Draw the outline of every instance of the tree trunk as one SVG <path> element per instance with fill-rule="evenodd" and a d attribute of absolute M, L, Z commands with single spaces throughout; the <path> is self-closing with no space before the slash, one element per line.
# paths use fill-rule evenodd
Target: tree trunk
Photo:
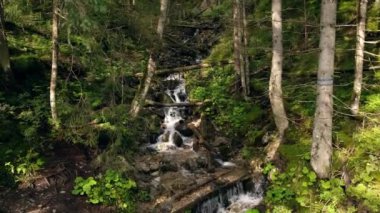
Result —
<path fill-rule="evenodd" d="M 334 62 L 336 23 L 336 12 L 337 4 L 336 0 L 322 0 L 321 13 L 321 19 L 320 52 L 318 70 L 317 91 L 316 110 L 315 115 L 311 153 L 311 165 L 319 178 L 328 178 L 331 166 L 332 150 L 332 125 L 333 103 L 332 95 L 333 93 L 333 82 Z"/>
<path fill-rule="evenodd" d="M 273 45 L 272 50 L 272 65 L 270 78 L 269 85 L 269 96 L 273 113 L 274 118 L 279 134 L 279 138 L 281 142 L 285 131 L 288 127 L 288 121 L 284 107 L 282 93 L 282 67 L 283 55 L 282 32 L 281 4 L 281 0 L 272 0 L 272 41 Z"/>
<path fill-rule="evenodd" d="M 248 97 L 250 93 L 250 74 L 249 69 L 248 48 L 248 24 L 246 16 L 246 0 L 242 0 L 241 12 L 242 14 L 242 21 L 243 41 L 243 54 L 242 52 L 243 58 L 243 62 L 244 66 L 243 69 L 244 79 L 243 94 L 245 98 L 249 98 Z"/>
<path fill-rule="evenodd" d="M 56 127 L 60 126 L 59 125 L 56 106 L 56 87 L 58 63 L 58 47 L 59 49 L 58 40 L 58 10 L 59 0 L 53 0 L 53 4 L 52 31 L 52 64 L 51 71 L 50 92 L 50 99 L 51 113 L 53 125 Z"/>
<path fill-rule="evenodd" d="M 245 0 L 234 0 L 233 9 L 233 18 L 234 32 L 233 36 L 234 46 L 234 68 L 236 77 L 240 82 L 236 86 L 236 90 L 239 91 L 241 85 L 243 97 L 247 98 L 249 94 L 249 63 L 247 53 L 248 40 L 247 27 L 247 23 L 245 11 Z"/>
<path fill-rule="evenodd" d="M 355 62 L 355 75 L 353 92 L 351 108 L 351 111 L 353 115 L 357 115 L 359 111 L 359 106 L 361 91 L 362 84 L 363 68 L 364 45 L 365 39 L 365 31 L 366 17 L 367 5 L 368 1 L 366 0 L 358 0 L 358 12 L 357 35 L 356 47 Z"/>
<path fill-rule="evenodd" d="M 6 36 L 5 31 L 4 23 L 4 19 L 3 2 L 0 0 L 0 64 L 5 73 L 6 76 L 8 77 L 10 74 L 11 69 L 10 64 L 10 58 L 9 53 Z"/>
<path fill-rule="evenodd" d="M 131 106 L 130 113 L 133 118 L 136 118 L 140 112 L 144 105 L 145 100 L 147 95 L 154 75 L 156 70 L 156 63 L 153 58 L 152 54 L 151 52 L 148 62 L 147 73 L 145 77 L 136 94 L 136 96 L 132 102 Z M 160 12 L 160 16 L 158 22 L 156 31 L 159 38 L 160 42 L 162 42 L 165 24 L 166 24 L 168 9 L 169 4 L 169 0 L 161 0 Z"/>
<path fill-rule="evenodd" d="M 167 21 L 168 8 L 169 4 L 169 0 L 161 0 L 160 3 L 160 16 L 158 22 L 157 29 L 157 33 L 160 39 L 162 39 L 163 38 L 164 28 Z"/>
<path fill-rule="evenodd" d="M 241 42 L 239 26 L 240 24 L 239 18 L 240 19 L 239 3 L 240 1 L 238 0 L 234 0 L 233 5 L 233 24 L 234 28 L 233 29 L 233 33 L 234 53 L 234 67 L 236 78 L 236 79 L 240 79 L 241 64 L 240 57 L 240 49 L 241 45 L 240 42 Z M 240 83 L 239 84 L 238 82 L 237 87 L 240 87 Z"/>
<path fill-rule="evenodd" d="M 137 117 L 143 106 L 148 92 L 156 69 L 156 66 L 151 54 L 148 62 L 148 66 L 147 73 L 144 79 L 144 83 L 142 84 L 141 84 L 136 96 L 133 101 L 131 105 L 130 113 L 133 118 Z"/>

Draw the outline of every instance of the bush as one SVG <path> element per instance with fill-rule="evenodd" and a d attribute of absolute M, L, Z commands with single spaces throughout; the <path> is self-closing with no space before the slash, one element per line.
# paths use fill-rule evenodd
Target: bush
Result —
<path fill-rule="evenodd" d="M 88 202 L 93 204 L 97 204 L 116 205 L 121 211 L 128 212 L 133 212 L 134 208 L 134 200 L 133 191 L 136 187 L 135 181 L 129 179 L 123 178 L 121 174 L 115 171 L 111 170 L 107 170 L 105 174 L 97 177 L 90 177 L 86 179 L 79 177 L 76 178 L 75 183 L 74 190 L 71 192 L 75 195 L 86 195 L 88 198 Z"/>

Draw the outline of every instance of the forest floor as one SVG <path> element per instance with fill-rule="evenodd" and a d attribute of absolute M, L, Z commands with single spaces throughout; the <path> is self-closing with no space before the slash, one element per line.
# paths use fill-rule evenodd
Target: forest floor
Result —
<path fill-rule="evenodd" d="M 56 144 L 50 153 L 46 153 L 47 159 L 45 167 L 39 171 L 25 183 L 15 189 L 8 189 L 0 188 L 0 212 L 9 213 L 19 213 L 23 212 L 32 213 L 58 212 L 62 213 L 71 212 L 85 213 L 89 212 L 94 213 L 100 213 L 113 212 L 114 208 L 100 205 L 93 205 L 86 202 L 85 197 L 76 196 L 71 194 L 73 187 L 76 175 L 85 176 L 92 175 L 93 172 L 90 168 L 90 160 L 87 151 L 76 145 L 65 143 Z"/>

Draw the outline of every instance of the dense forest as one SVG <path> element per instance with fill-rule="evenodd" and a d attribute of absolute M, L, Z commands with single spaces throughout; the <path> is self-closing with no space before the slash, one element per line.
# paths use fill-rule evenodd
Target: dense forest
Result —
<path fill-rule="evenodd" d="M 0 212 L 192 212 L 196 213 L 321 212 L 380 212 L 380 0 L 294 0 L 290 1 L 228 0 L 111 0 L 0 0 Z"/>

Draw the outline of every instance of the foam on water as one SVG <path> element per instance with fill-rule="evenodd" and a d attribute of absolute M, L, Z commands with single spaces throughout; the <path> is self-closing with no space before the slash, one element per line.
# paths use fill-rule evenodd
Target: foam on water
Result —
<path fill-rule="evenodd" d="M 162 124 L 164 131 L 157 139 L 157 143 L 148 146 L 160 152 L 169 152 L 175 150 L 192 149 L 193 145 L 193 140 L 191 137 L 187 137 L 183 136 L 180 132 L 175 129 L 184 119 L 181 112 L 186 108 L 184 107 L 165 107 L 164 112 L 165 116 L 163 124 Z M 188 101 L 185 86 L 185 81 L 182 74 L 171 74 L 164 80 L 175 84 L 175 87 L 173 88 L 168 87 L 165 92 L 171 100 L 175 103 L 188 103 Z M 175 134 L 179 135 L 183 142 L 183 146 L 177 146 L 175 143 Z"/>
<path fill-rule="evenodd" d="M 219 193 L 206 200 L 199 204 L 192 212 L 199 213 L 239 213 L 247 211 L 248 209 L 252 209 L 259 205 L 263 199 L 264 192 L 263 187 L 263 179 L 258 179 L 253 183 L 253 187 L 249 189 L 245 188 L 242 182 L 237 183 L 225 190 L 220 190 Z"/>

